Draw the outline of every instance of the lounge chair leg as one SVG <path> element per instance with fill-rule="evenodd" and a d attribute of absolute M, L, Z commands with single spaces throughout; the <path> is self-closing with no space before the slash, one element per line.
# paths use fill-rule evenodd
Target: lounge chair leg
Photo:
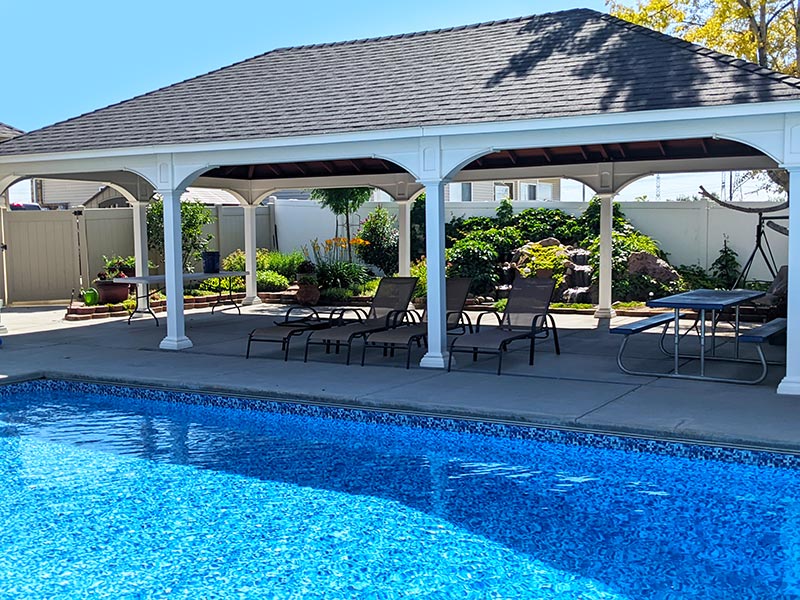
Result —
<path fill-rule="evenodd" d="M 503 348 L 501 348 L 499 353 L 498 356 L 498 363 L 497 376 L 501 375 L 502 364 L 503 358 Z"/>
<path fill-rule="evenodd" d="M 289 351 L 289 339 L 287 339 L 283 341 L 284 351 L 284 361 L 288 363 Z"/>
<path fill-rule="evenodd" d="M 453 357 L 453 354 L 452 345 L 449 354 L 447 372 L 450 372 L 451 370 L 452 361 Z"/>
<path fill-rule="evenodd" d="M 535 343 L 535 339 L 532 335 L 530 342 L 529 359 L 529 366 L 533 366 L 534 362 Z"/>
<path fill-rule="evenodd" d="M 410 369 L 410 359 L 412 346 L 413 344 L 413 340 L 410 340 L 407 346 L 406 367 L 407 370 Z M 418 345 L 419 344 L 419 340 L 417 340 Z"/>
<path fill-rule="evenodd" d="M 307 363 L 308 359 L 309 346 L 310 342 L 310 335 L 307 339 L 305 346 L 304 357 L 304 363 Z"/>
<path fill-rule="evenodd" d="M 555 353 L 560 356 L 560 346 L 559 342 L 557 329 L 554 318 L 549 312 L 547 316 L 551 323 L 553 338 L 554 341 Z"/>
<path fill-rule="evenodd" d="M 252 338 L 252 334 L 251 334 L 248 339 L 248 342 L 246 352 L 246 359 L 249 359 L 251 346 Z"/>
<path fill-rule="evenodd" d="M 346 363 L 349 367 L 350 362 L 352 345 L 353 344 L 353 340 L 351 339 L 347 345 Z"/>

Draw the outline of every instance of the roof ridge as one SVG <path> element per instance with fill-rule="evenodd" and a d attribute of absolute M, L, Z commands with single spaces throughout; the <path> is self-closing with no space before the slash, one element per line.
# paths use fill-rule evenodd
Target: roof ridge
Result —
<path fill-rule="evenodd" d="M 763 77 L 789 85 L 800 90 L 800 78 L 776 71 L 773 69 L 756 64 L 741 58 L 726 54 L 663 32 L 658 31 L 623 19 L 607 13 L 598 13 L 602 19 L 613 25 L 637 32 L 662 42 L 670 44 L 693 53 L 702 55 L 714 60 Z"/>
<path fill-rule="evenodd" d="M 550 11 L 545 13 L 528 15 L 462 25 L 412 32 L 339 41 L 282 47 L 276 48 L 272 52 L 343 46 L 372 42 L 378 42 L 390 40 L 418 37 L 433 34 L 444 33 L 454 31 L 470 30 L 485 27 L 520 22 L 528 19 L 548 17 L 557 14 L 589 12 L 600 15 L 605 14 L 586 8 L 576 8 L 557 11 Z"/>
<path fill-rule="evenodd" d="M 209 75 L 260 59 L 274 53 L 303 49 L 352 45 L 362 43 L 414 37 L 457 30 L 474 29 L 491 25 L 496 25 L 522 21 L 527 19 L 543 17 L 561 13 L 569 13 L 590 12 L 600 15 L 604 14 L 590 9 L 579 8 L 511 18 L 437 29 L 352 40 L 275 48 L 262 53 L 182 80 L 117 102 L 112 103 L 42 127 L 28 132 L 21 132 L 21 135 L 14 138 L 16 141 L 34 133 L 38 133 L 60 125 L 74 121 L 102 111 L 126 104 L 184 84 Z"/>
<path fill-rule="evenodd" d="M 20 129 L 3 122 L 0 122 L 0 128 L 5 128 L 9 130 L 22 134 L 26 133 L 24 131 Z"/>

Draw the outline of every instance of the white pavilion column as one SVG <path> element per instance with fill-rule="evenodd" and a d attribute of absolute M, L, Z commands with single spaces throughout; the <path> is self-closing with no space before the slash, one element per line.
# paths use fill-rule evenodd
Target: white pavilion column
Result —
<path fill-rule="evenodd" d="M 135 272 L 136 276 L 145 276 L 149 275 L 148 257 L 148 240 L 146 214 L 148 202 L 131 202 L 133 213 L 133 226 L 135 265 Z M 145 310 L 147 305 L 146 298 L 147 290 L 147 286 L 143 284 L 137 284 L 138 309 Z"/>
<path fill-rule="evenodd" d="M 785 376 L 780 383 L 777 390 L 779 394 L 800 395 L 800 167 L 788 168 L 789 174 L 789 210 L 788 263 L 787 320 L 786 371 Z"/>
<path fill-rule="evenodd" d="M 444 181 L 436 180 L 420 182 L 425 186 L 426 194 L 425 210 L 426 224 L 427 297 L 428 343 L 428 349 L 420 363 L 420 367 L 437 368 L 446 368 L 448 359 L 446 331 L 445 263 L 444 206 Z"/>
<path fill-rule="evenodd" d="M 398 256 L 399 264 L 398 272 L 400 276 L 406 277 L 410 275 L 411 253 L 411 219 L 410 214 L 412 202 L 406 200 L 397 202 L 398 209 L 399 243 Z"/>
<path fill-rule="evenodd" d="M 165 288 L 167 299 L 167 334 L 160 344 L 160 349 L 171 350 L 179 350 L 191 347 L 193 342 L 185 335 L 184 305 L 183 298 L 183 273 L 180 198 L 182 190 L 163 189 L 157 191 L 163 200 L 165 272 L 166 280 Z"/>
<path fill-rule="evenodd" d="M 243 206 L 244 214 L 245 269 L 249 273 L 246 277 L 246 296 L 242 303 L 245 305 L 253 305 L 262 303 L 257 293 L 256 258 L 257 243 L 256 238 L 257 234 L 256 221 L 256 217 L 257 205 L 247 204 Z"/>
<path fill-rule="evenodd" d="M 615 311 L 611 308 L 612 298 L 612 246 L 613 200 L 614 194 L 606 193 L 598 194 L 601 203 L 600 218 L 600 249 L 599 272 L 599 298 L 598 306 L 594 314 L 595 318 L 602 319 L 609 319 L 615 316 Z"/>

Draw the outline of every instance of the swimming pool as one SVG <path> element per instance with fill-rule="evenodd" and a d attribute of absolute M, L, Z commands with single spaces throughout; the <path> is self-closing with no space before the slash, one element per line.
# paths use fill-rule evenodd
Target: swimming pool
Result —
<path fill-rule="evenodd" d="M 800 470 L 794 457 L 528 428 L 272 402 L 52 381 L 0 387 L 0 596 L 12 598 L 107 597 L 384 598 L 420 596 L 466 598 L 795 598 L 800 596 Z"/>

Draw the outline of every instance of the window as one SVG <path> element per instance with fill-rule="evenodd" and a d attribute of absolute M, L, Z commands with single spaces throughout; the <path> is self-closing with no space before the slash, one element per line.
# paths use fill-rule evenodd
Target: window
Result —
<path fill-rule="evenodd" d="M 553 184 L 537 182 L 538 183 L 527 183 L 523 184 L 523 192 L 524 198 L 528 201 L 551 201 L 553 198 Z"/>
<path fill-rule="evenodd" d="M 495 182 L 494 187 L 494 199 L 499 202 L 505 199 L 513 200 L 513 183 Z"/>
<path fill-rule="evenodd" d="M 472 202 L 472 183 L 461 183 L 461 202 Z"/>

